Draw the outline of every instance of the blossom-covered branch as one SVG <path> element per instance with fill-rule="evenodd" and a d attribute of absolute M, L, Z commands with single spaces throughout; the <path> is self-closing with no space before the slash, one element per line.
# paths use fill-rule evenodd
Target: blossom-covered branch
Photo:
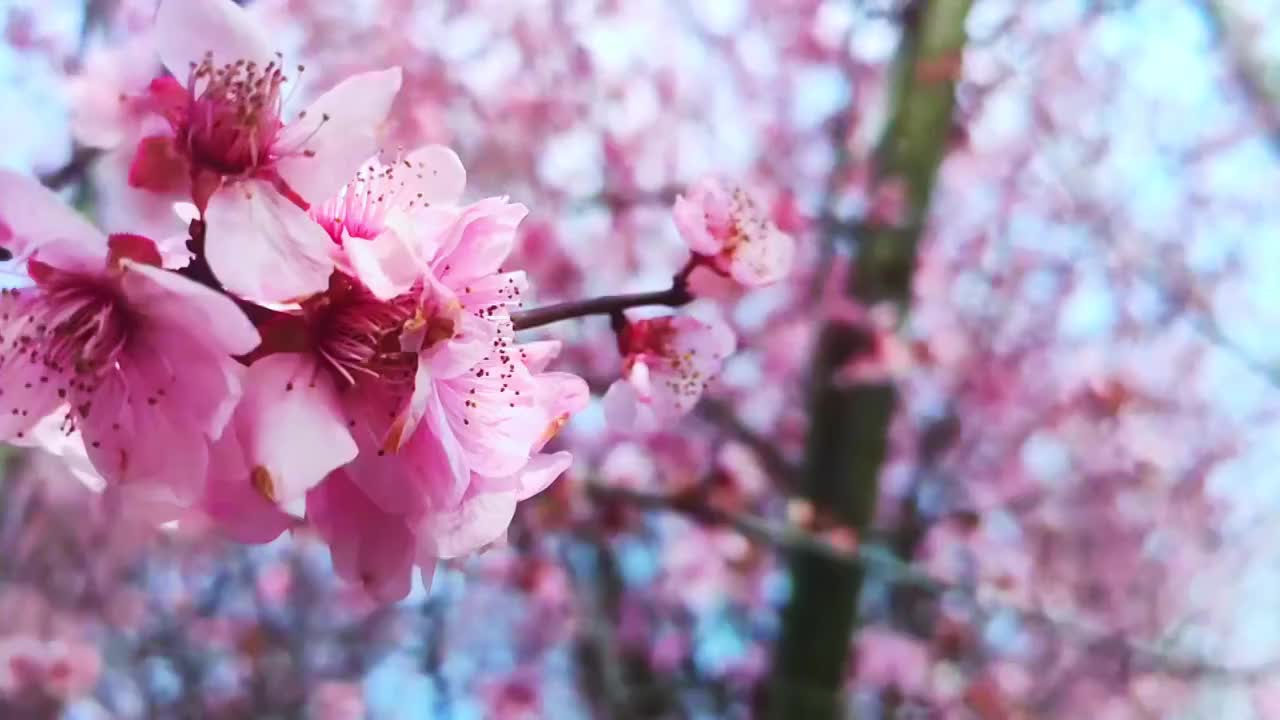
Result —
<path fill-rule="evenodd" d="M 687 279 L 700 267 L 748 287 L 777 282 L 789 273 L 794 245 L 743 191 L 704 180 L 674 202 L 671 219 L 690 244 L 691 258 L 666 292 L 609 297 L 515 314 L 527 284 L 527 273 L 504 271 L 527 209 L 500 196 L 464 203 L 467 173 L 455 151 L 437 144 L 390 151 L 382 132 L 402 85 L 403 69 L 395 65 L 342 78 L 301 108 L 292 107 L 304 65 L 289 63 L 245 9 L 228 0 L 163 0 L 154 14 L 154 39 L 125 88 L 77 87 L 89 115 L 76 118 L 86 143 L 67 166 L 40 182 L 8 171 L 0 173 L 0 247 L 17 268 L 21 286 L 0 296 L 0 437 L 83 457 L 98 482 L 125 507 L 146 506 L 162 521 L 195 515 L 242 543 L 261 543 L 306 526 L 328 543 L 336 571 L 380 602 L 394 602 L 410 593 L 414 567 L 429 584 L 437 560 L 466 556 L 502 538 L 519 502 L 541 492 L 572 464 L 570 451 L 543 452 L 590 394 L 580 377 L 548 369 L 562 347 L 555 341 L 519 343 L 513 331 L 598 312 L 611 315 L 627 374 L 610 391 L 611 418 L 644 419 L 687 414 L 736 344 L 726 323 L 687 315 L 631 320 L 622 313 L 638 305 L 682 306 L 694 300 Z M 125 172 L 101 189 L 172 212 L 168 225 L 97 228 L 66 206 L 52 190 L 83 177 L 99 160 Z"/>

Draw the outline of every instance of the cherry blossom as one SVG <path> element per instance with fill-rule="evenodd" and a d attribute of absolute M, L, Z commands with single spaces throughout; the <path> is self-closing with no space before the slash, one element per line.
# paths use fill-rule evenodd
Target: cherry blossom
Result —
<path fill-rule="evenodd" d="M 781 280 L 790 272 L 795 252 L 795 240 L 780 230 L 769 216 L 762 212 L 744 189 L 727 190 L 717 179 L 706 178 L 693 185 L 687 193 L 677 198 L 673 210 L 673 216 L 682 236 L 694 253 L 705 258 L 715 270 L 748 287 L 767 285 Z"/>
<path fill-rule="evenodd" d="M 108 232 L 132 232 L 161 240 L 180 232 L 184 241 L 186 225 L 174 211 L 174 199 L 187 199 L 180 193 L 186 181 L 179 168 L 168 175 L 172 181 L 171 193 L 139 192 L 127 182 L 138 146 L 143 138 L 167 130 L 167 124 L 161 116 L 163 96 L 149 91 L 161 66 L 149 36 L 143 36 L 128 44 L 93 48 L 88 52 L 84 66 L 69 82 L 71 105 L 71 131 L 75 141 L 86 148 L 101 151 L 103 155 L 90 171 L 99 193 L 97 223 Z"/>
<path fill-rule="evenodd" d="M 33 693 L 65 700 L 83 696 L 92 690 L 100 672 L 101 659 L 95 647 L 83 642 L 58 639 L 44 639 L 27 635 L 10 635 L 0 639 L 0 695 L 11 696 Z"/>
<path fill-rule="evenodd" d="M 119 291 L 154 275 L 195 288 L 262 343 L 209 341 L 219 323 L 182 321 L 170 344 L 218 361 L 235 383 L 181 400 L 218 408 L 219 433 L 147 415 L 128 428 L 132 445 L 170 448 L 153 479 L 121 479 L 75 402 L 103 399 L 98 376 L 40 412 L 26 395 L 9 321 L 0 322 L 0 422 L 19 454 L 0 449 L 0 655 L 15 658 L 22 681 L 0 671 L 0 716 L 394 716 L 410 704 L 431 715 L 1017 717 L 1275 716 L 1279 692 L 1266 598 L 1274 594 L 1275 494 L 1265 481 L 1277 416 L 1266 237 L 1276 226 L 1275 106 L 1264 12 L 1232 0 L 1168 8 L 1154 34 L 1149 3 L 978 3 L 678 0 L 669 3 L 328 0 L 46 0 L 0 12 L 6 165 L 24 166 L 63 198 L 18 183 L 0 190 L 0 282 L 18 286 L 0 312 L 89 287 L 107 289 L 131 315 L 51 303 L 39 313 L 86 321 L 83 343 L 109 377 L 155 357 L 112 352 L 114 333 L 189 303 Z M 45 681 L 74 647 L 99 661 L 66 690 Z"/>
<path fill-rule="evenodd" d="M 503 273 L 498 266 L 511 250 L 523 208 L 496 198 L 465 206 L 456 206 L 466 174 L 456 156 L 445 148 L 427 147 L 386 164 L 372 159 L 336 197 L 314 208 L 311 219 L 345 255 L 326 290 L 270 317 L 262 325 L 264 344 L 246 372 L 244 397 L 216 450 L 206 501 L 211 517 L 236 538 L 264 542 L 295 524 L 287 516 L 305 517 L 332 547 L 338 571 L 384 601 L 408 592 L 408 568 L 417 563 L 429 580 L 435 559 L 463 556 L 501 538 L 519 502 L 541 491 L 570 465 L 569 453 L 540 454 L 541 449 L 588 399 L 586 387 L 576 376 L 544 370 L 558 350 L 558 343 L 516 344 L 507 314 L 525 286 L 522 273 Z M 376 535 L 389 545 L 376 552 L 351 548 L 373 526 L 403 529 Z M 356 504 L 367 509 L 363 514 L 348 512 Z"/>
<path fill-rule="evenodd" d="M 49 193 L 27 178 L 3 172 L 0 176 L 0 219 L 10 230 L 15 254 L 26 259 L 34 286 L 5 291 L 3 302 L 3 352 L 0 363 L 5 411 L 0 419 L 0 436 L 21 438 L 47 414 L 62 412 L 67 430 L 79 429 L 92 464 L 107 481 L 165 490 L 176 501 L 190 502 L 199 494 L 210 441 L 221 436 L 240 395 L 240 367 L 231 357 L 249 352 L 258 344 L 259 335 L 231 300 L 158 266 L 160 255 L 149 239 L 125 235 L 101 236 Z"/>
<path fill-rule="evenodd" d="M 334 194 L 377 148 L 378 130 L 401 84 L 399 68 L 356 75 L 336 85 L 287 123 L 283 115 L 292 68 L 287 69 L 257 25 L 231 0 L 164 1 L 156 17 L 155 40 L 159 56 L 174 77 L 154 80 L 147 97 L 167 124 L 166 131 L 140 139 L 129 176 L 131 186 L 159 193 L 185 192 L 200 211 L 208 230 L 207 262 L 224 287 L 240 296 L 267 301 L 288 301 L 323 290 L 334 264 L 332 242 L 305 214 L 310 205 Z"/>
<path fill-rule="evenodd" d="M 654 428 L 662 421 L 680 417 L 692 409 L 708 384 L 719 372 L 724 359 L 732 353 L 736 344 L 732 330 L 720 321 L 705 322 L 689 314 L 627 321 L 619 333 L 618 346 L 624 357 L 623 378 L 611 384 L 604 401 L 610 421 L 620 427 Z"/>

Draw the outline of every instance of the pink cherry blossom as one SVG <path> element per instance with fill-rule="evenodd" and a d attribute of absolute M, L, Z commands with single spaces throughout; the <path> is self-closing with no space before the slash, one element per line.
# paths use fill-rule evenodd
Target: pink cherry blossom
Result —
<path fill-rule="evenodd" d="M 333 245 L 321 228 L 307 218 L 306 209 L 336 192 L 377 147 L 378 130 L 401 84 L 399 68 L 354 75 L 323 94 L 289 123 L 283 116 L 290 71 L 256 24 L 232 0 L 165 0 L 156 15 L 155 40 L 162 62 L 179 80 L 155 80 L 150 93 L 158 114 L 168 122 L 163 132 L 141 139 L 129 174 L 132 186 L 167 193 L 178 187 L 189 193 L 207 224 L 205 251 L 210 267 L 226 289 L 244 297 L 267 301 L 287 301 L 324 290 L 334 263 Z"/>
<path fill-rule="evenodd" d="M 628 321 L 619 333 L 618 344 L 624 356 L 623 377 L 611 385 L 604 398 L 606 412 L 612 424 L 624 428 L 655 429 L 661 421 L 682 417 L 694 407 L 709 382 L 719 373 L 722 363 L 735 350 L 736 342 L 732 329 L 718 320 L 704 321 L 688 314 Z"/>
<path fill-rule="evenodd" d="M 23 438 L 14 438 L 10 442 L 16 446 L 37 448 L 58 459 L 61 469 L 87 488 L 94 491 L 102 491 L 105 487 L 105 482 L 94 467 L 89 457 L 82 437 L 78 430 L 68 429 L 62 419 L 56 414 L 50 414 L 26 431 Z"/>
<path fill-rule="evenodd" d="M 253 362 L 246 377 L 245 396 L 233 420 L 234 438 L 223 441 L 232 459 L 224 469 L 232 476 L 211 481 L 211 487 L 226 487 L 224 519 L 245 515 L 232 510 L 238 501 L 263 511 L 262 498 L 302 515 L 300 504 L 308 492 L 363 451 L 372 456 L 394 454 L 387 464 L 398 475 L 393 483 L 412 488 L 431 481 L 452 499 L 459 497 L 468 475 L 456 455 L 438 435 L 424 431 L 411 443 L 403 439 L 423 415 L 413 408 L 428 401 L 430 388 L 419 382 L 420 364 L 436 361 L 435 369 L 458 373 L 470 368 L 489 332 L 478 318 L 462 319 L 459 303 L 440 297 L 441 288 L 431 281 L 423 264 L 403 285 L 391 290 L 376 258 L 368 263 L 347 263 L 355 277 L 339 272 L 329 278 L 327 290 L 263 325 L 265 356 Z M 335 199 L 321 205 L 309 222 L 343 246 L 376 242 L 399 243 L 391 226 L 384 226 L 417 202 L 423 182 L 397 181 L 387 169 L 373 163 Z M 381 192 L 393 185 L 407 196 L 403 207 L 388 203 L 380 210 L 362 205 L 400 196 Z M 422 511 L 420 506 L 391 503 L 400 512 Z M 380 298 L 361 279 L 386 291 Z M 413 271 L 414 263 L 400 270 Z"/>
<path fill-rule="evenodd" d="M 92 690 L 101 669 L 101 657 L 95 648 L 84 643 L 59 639 L 43 639 L 29 635 L 14 635 L 0 639 L 0 694 L 12 696 L 27 692 L 35 692 L 63 700 L 77 698 Z"/>
<path fill-rule="evenodd" d="M 535 720 L 546 716 L 539 679 L 530 668 L 521 668 L 504 678 L 490 681 L 481 689 L 488 711 L 488 717 L 505 718 L 512 720 Z"/>
<path fill-rule="evenodd" d="M 67 430 L 79 429 L 94 468 L 109 481 L 163 489 L 177 501 L 190 501 L 199 493 L 209 442 L 220 436 L 240 396 L 240 367 L 231 357 L 248 352 L 258 344 L 258 333 L 230 299 L 157 266 L 160 257 L 152 242 L 136 236 L 100 236 L 31 179 L 3 172 L 0 176 L 0 221 L 13 230 L 17 255 L 27 257 L 34 286 L 6 291 L 0 305 L 0 385 L 3 389 L 0 438 L 22 437 L 47 414 L 62 412 Z"/>
<path fill-rule="evenodd" d="M 161 114 L 173 98 L 158 90 L 172 84 L 152 82 L 161 67 L 150 36 L 142 36 L 127 45 L 92 48 L 81 71 L 69 81 L 72 135 L 79 144 L 102 151 L 103 155 L 90 168 L 96 195 L 96 221 L 108 232 L 124 231 L 143 234 L 160 240 L 179 231 L 185 232 L 186 224 L 174 213 L 173 202 L 189 182 L 185 166 L 175 156 L 171 171 L 154 179 L 173 193 L 138 192 L 127 183 L 141 139 L 168 131 L 167 124 Z M 167 150 L 170 146 L 153 144 L 149 148 Z"/>
<path fill-rule="evenodd" d="M 387 299 L 406 292 L 420 281 L 428 259 L 418 252 L 416 245 L 425 236 L 432 236 L 430 226 L 446 224 L 454 219 L 452 208 L 460 201 L 466 181 L 466 171 L 456 153 L 444 146 L 425 146 L 385 163 L 378 158 L 370 159 L 334 197 L 312 209 L 311 215 L 342 248 L 343 270 L 355 276 L 378 297 Z"/>
<path fill-rule="evenodd" d="M 904 693 L 920 693 L 925 691 L 928 683 L 931 661 L 927 648 L 912 637 L 894 631 L 878 628 L 866 628 L 859 631 L 856 641 L 857 669 L 859 680 L 875 687 L 893 687 Z"/>
<path fill-rule="evenodd" d="M 411 586 L 411 571 L 416 561 L 415 555 L 417 543 L 412 517 L 384 510 L 364 493 L 346 470 L 337 470 L 321 484 L 309 492 L 307 498 L 307 519 L 329 546 L 335 570 L 341 576 L 364 590 L 370 597 L 385 602 L 393 602 L 407 596 Z"/>
<path fill-rule="evenodd" d="M 795 254 L 795 241 L 791 236 L 781 231 L 766 212 L 758 208 L 750 196 L 741 188 L 727 190 L 718 180 L 707 178 L 693 185 L 688 193 L 677 198 L 672 212 L 679 231 L 694 253 L 705 258 L 712 268 L 748 287 L 767 285 L 778 281 L 789 275 Z"/>
<path fill-rule="evenodd" d="M 543 367 L 558 353 L 558 343 L 543 342 L 527 346 L 517 346 L 514 353 L 532 374 L 533 409 L 518 418 L 526 428 L 540 429 L 540 433 L 521 456 L 528 459 L 519 470 L 505 476 L 500 473 L 488 476 L 473 471 L 465 496 L 454 506 L 434 509 L 423 522 L 424 551 L 432 556 L 447 559 L 463 556 L 499 540 L 509 525 L 518 503 L 543 491 L 571 466 L 573 458 L 568 451 L 544 453 L 543 448 L 559 431 L 573 414 L 583 409 L 589 401 L 589 392 L 584 380 L 568 373 L 542 372 Z M 521 442 L 508 430 L 506 434 L 514 442 Z M 464 417 L 463 435 L 470 426 Z"/>
<path fill-rule="evenodd" d="M 417 170 L 400 180 L 387 168 L 364 174 L 358 183 L 377 183 L 378 194 L 365 187 L 350 185 L 341 199 L 322 206 L 334 216 L 317 218 L 335 234 L 341 229 L 342 244 L 359 276 L 389 294 L 413 284 L 418 290 L 391 303 L 415 296 L 419 308 L 403 321 L 399 348 L 418 360 L 411 375 L 413 392 L 390 428 L 382 419 L 391 415 L 384 406 L 357 413 L 357 441 L 366 452 L 359 462 L 370 465 L 355 477 L 388 507 L 405 508 L 445 507 L 461 500 L 472 475 L 506 479 L 523 469 L 552 425 L 563 422 L 560 411 L 550 412 L 539 400 L 543 384 L 567 380 L 552 373 L 540 382 L 513 345 L 507 312 L 518 300 L 526 282 L 522 273 L 499 273 L 499 266 L 510 252 L 524 208 L 495 198 L 458 208 L 448 204 L 460 195 L 464 172 L 452 153 L 436 147 L 413 153 L 404 165 Z M 414 485 L 401 480 L 398 464 L 405 458 L 450 470 L 409 498 L 403 494 Z M 397 188 L 406 181 L 411 192 L 382 193 L 379 185 Z M 539 364 L 551 353 L 539 346 L 531 360 Z M 336 358 L 350 346 L 344 343 L 329 355 Z M 408 278 L 405 268 L 417 268 L 418 278 Z M 383 250 L 367 252 L 368 244 L 383 245 Z M 452 485 L 438 485 L 451 476 Z"/>
<path fill-rule="evenodd" d="M 408 591 L 408 569 L 417 564 L 429 580 L 436 558 L 460 557 L 501 539 L 518 503 L 541 491 L 571 464 L 568 452 L 542 453 L 543 446 L 589 398 L 585 383 L 573 375 L 546 371 L 559 343 L 515 344 L 507 311 L 523 290 L 524 274 L 500 272 L 499 265 L 510 252 L 524 208 L 497 198 L 456 207 L 466 175 L 455 155 L 445 148 L 427 147 L 387 165 L 371 160 L 336 197 L 313 208 L 311 219 L 343 254 L 326 290 L 272 316 L 263 323 L 264 345 L 246 373 L 244 396 L 227 431 L 215 448 L 205 510 L 233 537 L 263 542 L 291 525 L 288 515 L 304 515 L 330 546 L 340 572 L 380 600 L 396 600 Z M 379 551 L 365 551 L 358 537 L 378 525 Z"/>
<path fill-rule="evenodd" d="M 160 66 L 155 57 L 156 51 L 150 38 L 143 36 L 128 44 L 116 47 L 96 48 L 89 52 L 84 68 L 68 82 L 72 114 L 71 130 L 77 141 L 89 147 L 111 149 L 130 144 L 141 138 L 138 134 L 158 108 L 151 101 L 157 98 L 147 91 Z"/>
<path fill-rule="evenodd" d="M 360 686 L 353 683 L 337 681 L 326 681 L 316 688 L 309 702 L 309 716 L 319 720 L 360 720 L 367 716 Z"/>
<path fill-rule="evenodd" d="M 411 419 L 400 416 L 387 432 L 386 412 L 363 413 L 354 428 L 361 453 L 348 467 L 352 480 L 384 511 L 410 518 L 417 537 L 416 557 L 427 578 L 435 558 L 453 558 L 468 554 L 501 539 L 518 503 L 542 491 L 571 464 L 569 452 L 541 453 L 543 446 L 561 429 L 570 415 L 587 405 L 588 392 L 585 383 L 574 375 L 540 371 L 555 354 L 555 344 L 513 345 L 495 319 L 503 312 L 501 295 L 482 295 L 483 279 L 478 277 L 473 297 L 479 304 L 471 308 L 459 300 L 461 317 L 471 324 L 493 324 L 478 345 L 461 334 L 432 348 L 421 348 Z"/>
<path fill-rule="evenodd" d="M 227 462 L 218 468 L 220 476 L 210 479 L 210 488 L 224 488 L 221 497 L 226 509 L 215 514 L 234 521 L 252 511 L 275 517 L 277 505 L 301 516 L 304 496 L 333 472 L 358 456 L 357 436 L 365 440 L 368 452 L 380 452 L 393 423 L 412 399 L 417 362 L 415 353 L 400 350 L 399 337 L 409 323 L 430 311 L 410 294 L 392 301 L 380 301 L 349 276 L 334 274 L 328 292 L 314 296 L 293 312 L 263 326 L 265 356 L 255 360 L 244 377 L 244 397 L 218 450 L 227 452 Z M 279 529 L 282 521 L 270 523 Z"/>

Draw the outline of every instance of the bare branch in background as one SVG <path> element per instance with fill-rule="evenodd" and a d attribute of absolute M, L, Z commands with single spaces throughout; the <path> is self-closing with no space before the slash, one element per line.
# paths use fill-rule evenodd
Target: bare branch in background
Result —
<path fill-rule="evenodd" d="M 1235 0 L 1193 0 L 1194 4 L 1203 10 L 1209 23 L 1218 34 L 1226 56 L 1231 65 L 1238 85 L 1252 110 L 1252 114 L 1265 129 L 1271 145 L 1276 152 L 1280 152 L 1280 89 L 1269 80 L 1263 52 L 1259 49 L 1256 37 L 1261 29 L 1249 27 L 1244 11 L 1235 4 Z"/>
<path fill-rule="evenodd" d="M 907 587 L 925 591 L 935 598 L 958 602 L 970 608 L 982 623 L 999 616 L 1012 616 L 1022 625 L 1047 631 L 1078 646 L 1114 652 L 1133 659 L 1146 670 L 1174 675 L 1251 680 L 1280 675 L 1280 659 L 1251 666 L 1225 666 L 1200 657 L 1176 653 L 1157 644 L 1126 637 L 1123 632 L 1058 615 L 1042 608 L 1028 607 L 984 597 L 993 593 L 990 589 L 940 578 L 901 560 L 892 549 L 876 543 L 837 543 L 808 530 L 748 513 L 717 508 L 698 493 L 661 494 L 590 483 L 587 493 L 599 502 L 617 503 L 647 511 L 676 513 L 702 524 L 731 528 L 749 539 L 788 555 L 811 555 L 864 573 L 893 587 Z"/>

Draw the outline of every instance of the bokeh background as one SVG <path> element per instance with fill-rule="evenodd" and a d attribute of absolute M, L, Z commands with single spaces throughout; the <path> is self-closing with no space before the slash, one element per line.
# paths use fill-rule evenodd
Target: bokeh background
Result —
<path fill-rule="evenodd" d="M 664 288 L 686 253 L 669 216 L 673 197 L 709 173 L 746 185 L 801 247 L 792 280 L 748 295 L 721 297 L 741 347 L 700 407 L 680 424 L 644 437 L 609 429 L 596 403 L 557 440 L 578 458 L 569 475 L 519 510 L 506 545 L 450 567 L 393 608 L 374 605 L 334 579 L 325 548 L 303 532 L 258 548 L 229 544 L 196 522 L 161 530 L 99 506 L 80 469 L 43 450 L 6 450 L 0 484 L 0 713 L 3 717 L 634 718 L 808 717 L 907 718 L 1280 718 L 1280 35 L 1280 2 L 1261 0 L 256 0 L 243 4 L 306 69 L 298 94 L 311 95 L 353 72 L 401 64 L 407 78 L 388 130 L 393 144 L 448 143 L 470 171 L 469 198 L 502 193 L 531 207 L 514 264 L 529 271 L 538 304 L 614 291 Z M 129 157 L 85 125 L 97 103 L 159 73 L 147 36 L 155 0 L 0 0 L 0 165 L 38 174 L 110 230 L 172 231 L 174 216 L 131 197 L 122 181 Z M 543 330 L 567 342 L 563 364 L 603 391 L 621 365 L 603 318 Z"/>

